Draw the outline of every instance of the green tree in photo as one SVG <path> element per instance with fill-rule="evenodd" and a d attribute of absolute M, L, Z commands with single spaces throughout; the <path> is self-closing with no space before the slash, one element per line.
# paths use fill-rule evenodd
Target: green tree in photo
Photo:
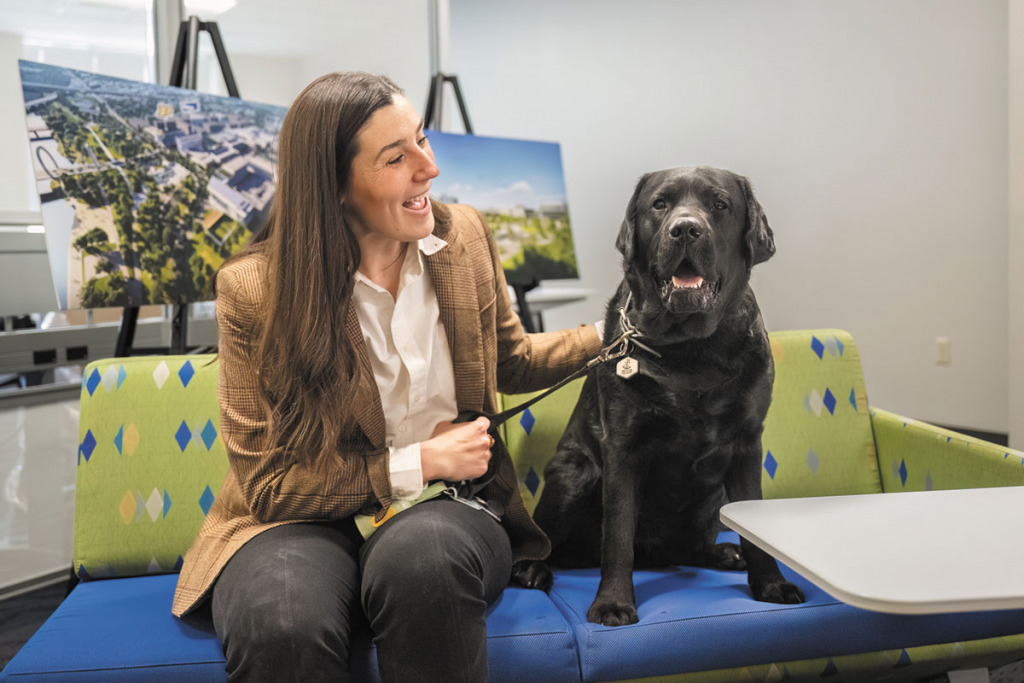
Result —
<path fill-rule="evenodd" d="M 84 284 L 86 280 L 85 265 L 85 255 L 87 254 L 96 257 L 112 249 L 105 231 L 98 227 L 94 227 L 77 238 L 71 245 L 80 252 L 80 258 L 82 270 L 82 283 Z"/>
<path fill-rule="evenodd" d="M 85 308 L 91 308 L 110 307 L 123 305 L 127 302 L 126 281 L 118 270 L 106 277 L 90 279 L 82 291 L 81 300 L 81 306 Z"/>

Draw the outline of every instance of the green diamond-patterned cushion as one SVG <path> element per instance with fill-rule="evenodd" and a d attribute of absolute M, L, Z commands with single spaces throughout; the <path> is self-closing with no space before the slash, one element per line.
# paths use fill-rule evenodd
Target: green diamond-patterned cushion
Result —
<path fill-rule="evenodd" d="M 219 432 L 215 356 L 143 357 L 94 362 L 86 368 L 82 392 L 74 565 L 81 575 L 89 577 L 175 571 L 201 524 L 228 467 Z M 880 492 L 878 469 L 857 349 L 848 333 L 832 330 L 772 333 L 771 339 L 777 372 L 773 403 L 766 421 L 762 481 L 766 497 Z M 583 380 L 577 380 L 503 425 L 503 436 L 514 460 L 524 502 L 532 512 L 543 490 L 543 469 L 553 454 L 581 390 Z M 499 396 L 502 409 L 518 404 L 533 395 Z"/>
<path fill-rule="evenodd" d="M 871 415 L 879 456 L 882 483 L 886 492 L 913 491 L 1024 485 L 1024 452 L 998 445 L 872 407 Z"/>
<path fill-rule="evenodd" d="M 505 423 L 502 428 L 502 436 L 512 456 L 522 496 L 527 509 L 532 513 L 538 502 L 543 489 L 543 471 L 548 462 L 552 458 L 581 392 L 585 380 L 581 377 L 540 401 Z M 501 411 L 518 405 L 543 392 L 498 396 Z"/>
<path fill-rule="evenodd" d="M 858 351 L 851 335 L 838 329 L 770 333 L 771 348 L 777 365 L 772 404 L 766 419 L 763 446 L 762 486 L 766 498 L 881 492 L 875 447 Z M 521 491 L 528 510 L 533 510 L 543 490 L 543 470 L 553 454 L 581 391 L 582 378 L 531 407 L 529 418 L 516 417 L 506 423 L 504 436 L 515 463 Z M 519 404 L 536 394 L 500 396 L 503 410 Z"/>
<path fill-rule="evenodd" d="M 117 358 L 90 363 L 85 370 L 82 386 L 76 500 L 74 566 L 81 578 L 134 575 L 177 571 L 218 490 L 229 465 L 220 435 L 216 390 L 218 367 L 212 355 Z"/>
<path fill-rule="evenodd" d="M 763 452 L 762 489 L 765 498 L 872 493 L 882 492 L 871 422 L 858 351 L 851 336 L 842 330 L 808 330 L 771 333 L 770 338 L 776 371 L 772 403 L 766 420 L 762 442 Z"/>

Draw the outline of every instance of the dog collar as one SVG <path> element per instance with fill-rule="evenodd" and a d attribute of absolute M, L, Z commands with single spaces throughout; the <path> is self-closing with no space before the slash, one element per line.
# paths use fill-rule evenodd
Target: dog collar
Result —
<path fill-rule="evenodd" d="M 616 347 L 624 343 L 625 347 L 620 355 L 627 355 L 630 351 L 630 346 L 636 346 L 655 356 L 660 358 L 661 354 L 639 340 L 647 337 L 632 323 L 628 315 L 628 309 L 631 303 L 632 297 L 632 292 L 630 291 L 624 304 L 618 309 L 619 315 L 619 321 L 620 337 L 607 348 Z"/>
<path fill-rule="evenodd" d="M 613 343 L 603 349 L 601 353 L 595 361 L 601 363 L 617 359 L 616 370 L 617 376 L 624 379 L 630 379 L 640 372 L 640 361 L 631 357 L 634 348 L 639 348 L 655 356 L 660 358 L 661 354 L 641 341 L 645 336 L 629 319 L 628 310 L 633 295 L 630 291 L 624 304 L 619 309 L 619 326 L 621 334 Z"/>

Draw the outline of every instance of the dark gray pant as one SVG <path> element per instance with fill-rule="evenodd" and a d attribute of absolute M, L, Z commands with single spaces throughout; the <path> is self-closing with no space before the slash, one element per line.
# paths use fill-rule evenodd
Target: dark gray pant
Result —
<path fill-rule="evenodd" d="M 507 585 L 511 567 L 510 541 L 503 528 L 486 514 L 444 498 L 417 505 L 392 518 L 363 545 L 351 522 L 335 524 L 290 524 L 264 532 L 244 545 L 230 560 L 214 586 L 211 603 L 214 625 L 226 655 L 229 681 L 348 681 L 349 648 L 353 632 L 368 620 L 377 646 L 378 666 L 383 683 L 418 681 L 487 681 L 486 610 Z"/>

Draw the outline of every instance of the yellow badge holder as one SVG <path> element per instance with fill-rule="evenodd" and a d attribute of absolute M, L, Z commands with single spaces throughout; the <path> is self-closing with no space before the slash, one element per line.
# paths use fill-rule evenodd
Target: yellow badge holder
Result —
<path fill-rule="evenodd" d="M 381 520 L 377 522 L 374 515 L 356 514 L 354 518 L 358 529 L 363 538 L 368 539 L 381 526 L 397 514 L 417 504 L 441 496 L 448 486 L 445 482 L 439 481 L 428 486 L 415 500 L 397 500 L 393 502 Z"/>

